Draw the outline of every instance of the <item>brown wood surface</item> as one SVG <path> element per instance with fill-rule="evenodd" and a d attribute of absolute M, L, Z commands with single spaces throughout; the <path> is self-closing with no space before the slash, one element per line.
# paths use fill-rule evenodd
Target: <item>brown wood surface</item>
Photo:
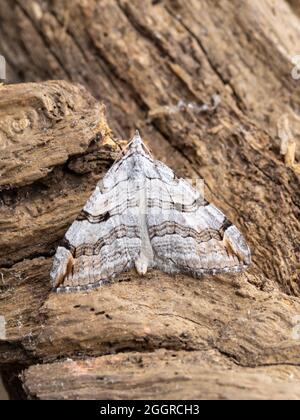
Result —
<path fill-rule="evenodd" d="M 299 134 L 300 80 L 293 79 L 291 57 L 299 54 L 300 12 L 297 1 L 271 0 L 221 0 L 155 1 L 141 0 L 12 1 L 2 0 L 0 14 L 0 51 L 8 62 L 8 82 L 37 82 L 0 86 L 0 288 L 0 313 L 6 320 L 6 339 L 0 339 L 0 364 L 6 383 L 21 372 L 25 395 L 30 398 L 155 398 L 161 397 L 162 381 L 166 398 L 300 398 L 300 339 L 297 334 L 300 312 L 300 217 Z M 244 275 L 208 277 L 198 281 L 185 276 L 170 277 L 154 270 L 142 279 L 134 273 L 123 274 L 117 283 L 89 294 L 57 295 L 50 291 L 49 272 L 55 247 L 95 186 L 119 152 L 115 139 L 127 139 L 137 127 L 156 157 L 168 164 L 181 177 L 206 179 L 206 197 L 220 208 L 245 234 L 253 252 L 253 266 Z M 284 118 L 291 130 L 296 150 L 295 156 L 282 156 L 282 140 L 278 134 Z"/>

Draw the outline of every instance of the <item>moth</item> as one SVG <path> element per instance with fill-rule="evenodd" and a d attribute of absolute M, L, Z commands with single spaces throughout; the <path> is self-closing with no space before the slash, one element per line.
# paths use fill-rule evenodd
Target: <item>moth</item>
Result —
<path fill-rule="evenodd" d="M 251 253 L 244 237 L 219 209 L 205 200 L 204 195 L 185 180 L 177 177 L 171 169 L 160 161 L 155 160 L 137 132 L 127 147 L 126 153 L 115 162 L 101 181 L 99 181 L 93 193 L 77 218 L 67 231 L 61 245 L 57 248 L 50 276 L 53 288 L 59 291 L 76 291 L 93 289 L 110 282 L 119 274 L 134 268 L 141 275 L 145 275 L 149 269 L 158 269 L 170 274 L 183 273 L 198 278 L 205 275 L 242 272 L 251 262 Z"/>

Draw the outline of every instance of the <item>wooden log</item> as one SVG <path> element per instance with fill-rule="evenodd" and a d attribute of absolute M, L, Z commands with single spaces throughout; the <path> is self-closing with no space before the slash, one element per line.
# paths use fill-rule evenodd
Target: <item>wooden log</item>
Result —
<path fill-rule="evenodd" d="M 1 146 L 2 150 L 0 187 L 1 195 L 1 217 L 0 266 L 8 267 L 26 257 L 32 257 L 49 253 L 49 245 L 55 243 L 70 221 L 78 212 L 94 187 L 96 173 L 104 170 L 103 160 L 111 159 L 108 151 L 101 153 L 97 147 L 108 138 L 109 130 L 105 121 L 103 108 L 83 87 L 71 85 L 66 82 L 48 82 L 39 84 L 24 84 L 1 87 L 0 105 L 1 113 Z M 86 184 L 82 185 L 83 173 Z"/>
<path fill-rule="evenodd" d="M 276 398 L 281 391 L 290 398 L 298 397 L 300 260 L 300 176 L 293 167 L 287 167 L 281 154 L 277 123 L 284 114 L 290 123 L 296 146 L 295 159 L 299 159 L 299 128 L 296 117 L 299 107 L 300 83 L 292 77 L 294 48 L 299 38 L 299 8 L 295 2 L 279 0 L 245 0 L 242 9 L 239 0 L 199 1 L 153 1 L 121 0 L 57 2 L 2 0 L 0 16 L 0 48 L 8 63 L 8 81 L 19 82 L 61 78 L 86 85 L 91 94 L 81 87 L 65 82 L 0 86 L 1 184 L 0 231 L 0 313 L 6 320 L 5 339 L 0 339 L 0 364 L 3 371 L 17 374 L 25 367 L 44 362 L 50 365 L 31 367 L 22 377 L 28 397 L 47 398 L 108 396 L 115 397 L 156 397 L 147 386 L 152 375 L 154 383 L 158 382 L 157 368 L 164 359 L 163 375 L 173 378 L 172 369 L 168 372 L 169 353 L 155 350 L 166 349 L 184 358 L 187 350 L 196 356 L 213 351 L 223 360 L 214 368 L 209 391 L 205 391 L 205 376 L 212 368 L 206 360 L 179 391 L 175 391 L 173 379 L 165 384 L 166 396 L 184 398 L 192 385 L 196 383 L 200 393 L 193 397 L 244 397 L 243 384 L 248 383 L 249 398 Z M 55 247 L 93 189 L 118 153 L 99 100 L 105 103 L 110 124 L 116 136 L 127 138 L 137 127 L 156 156 L 174 169 L 177 174 L 191 179 L 205 178 L 207 198 L 223 210 L 245 234 L 253 252 L 253 266 L 242 276 L 211 277 L 198 281 L 185 276 L 169 277 L 153 270 L 144 280 L 131 273 L 122 276 L 116 284 L 90 294 L 58 295 L 49 292 L 49 272 Z M 62 373 L 56 359 L 68 357 L 84 365 L 86 359 L 96 367 L 137 353 L 143 352 L 154 368 L 138 378 L 145 391 L 135 395 L 125 370 L 120 370 L 120 382 L 129 392 L 121 394 L 91 379 L 86 394 L 73 392 L 74 380 L 62 363 Z M 220 382 L 225 361 L 232 364 L 233 376 L 242 387 L 233 387 L 230 381 Z M 56 394 L 51 387 L 56 375 L 66 387 Z M 273 383 L 278 374 L 278 385 Z"/>
<path fill-rule="evenodd" d="M 236 365 L 223 356 L 213 350 L 191 352 L 158 350 L 152 353 L 128 353 L 76 361 L 69 360 L 45 365 L 35 365 L 22 375 L 26 391 L 31 399 L 93 399 L 97 400 L 134 399 L 188 399 L 207 400 L 250 399 L 257 400 L 262 399 L 283 400 L 287 399 L 300 400 L 299 372 L 298 368 L 278 366 L 262 367 L 257 369 L 243 368 Z M 289 376 L 295 376 L 295 382 L 289 382 Z"/>

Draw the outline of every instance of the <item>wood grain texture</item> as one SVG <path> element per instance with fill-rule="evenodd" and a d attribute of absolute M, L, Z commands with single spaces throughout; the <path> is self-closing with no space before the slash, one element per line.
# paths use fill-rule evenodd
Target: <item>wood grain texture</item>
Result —
<path fill-rule="evenodd" d="M 99 114 L 104 112 L 99 103 L 80 86 L 75 87 L 65 82 L 52 82 L 37 85 L 32 83 L 15 85 L 1 86 L 0 108 L 1 128 L 1 173 L 0 184 L 1 190 L 11 189 L 30 184 L 45 177 L 56 166 L 64 164 L 69 157 L 84 152 L 99 129 Z"/>
<path fill-rule="evenodd" d="M 0 340 L 0 369 L 16 369 L 47 361 L 53 368 L 53 380 L 64 375 L 65 388 L 56 392 L 40 379 L 42 374 L 50 374 L 51 368 L 38 366 L 25 373 L 26 392 L 31 397 L 83 397 L 74 393 L 73 378 L 57 368 L 57 358 L 90 359 L 96 365 L 143 352 L 154 366 L 162 366 L 160 353 L 148 353 L 153 350 L 166 349 L 176 354 L 214 351 L 222 360 L 212 366 L 205 360 L 195 375 L 176 391 L 172 380 L 165 384 L 166 396 L 183 398 L 191 384 L 197 384 L 200 396 L 245 397 L 243 384 L 247 383 L 250 398 L 276 398 L 281 390 L 289 398 L 298 398 L 299 354 L 300 342 L 295 334 L 299 315 L 300 273 L 300 180 L 298 172 L 284 163 L 277 132 L 278 120 L 284 114 L 289 119 L 296 143 L 296 161 L 299 157 L 299 82 L 291 77 L 293 55 L 299 38 L 299 8 L 293 0 L 244 1 L 242 7 L 238 0 L 141 2 L 133 0 L 73 1 L 14 1 L 2 0 L 0 15 L 0 47 L 7 60 L 9 81 L 24 82 L 63 79 L 82 84 L 92 93 L 64 81 L 0 87 L 1 141 L 3 156 L 0 169 L 3 174 L 0 213 L 0 313 L 6 317 L 6 340 Z M 201 281 L 182 276 L 173 278 L 153 270 L 144 280 L 129 272 L 109 288 L 86 295 L 60 296 L 49 293 L 49 274 L 54 250 L 99 180 L 115 158 L 117 151 L 99 101 L 106 105 L 108 122 L 116 137 L 127 138 L 138 128 L 155 155 L 183 177 L 206 180 L 206 198 L 222 210 L 245 235 L 253 253 L 253 265 L 250 271 L 238 277 L 209 277 Z M 120 383 L 129 390 L 123 397 L 156 397 L 147 386 L 148 377 L 141 375 L 139 381 L 145 385 L 139 395 L 122 369 Z M 116 398 L 122 395 L 91 378 L 86 396 L 104 395 Z M 223 379 L 223 362 L 232 364 L 237 386 Z M 148 375 L 158 383 L 155 367 Z M 164 376 L 168 377 L 168 364 L 164 362 Z"/>
<path fill-rule="evenodd" d="M 4 305 L 7 312 L 6 325 L 7 342 L 1 343 L 1 363 L 5 364 L 17 361 L 25 363 L 36 360 L 53 360 L 63 357 L 74 357 L 95 356 L 129 350 L 153 350 L 159 348 L 182 349 L 191 350 L 217 348 L 220 352 L 228 355 L 242 365 L 251 366 L 293 363 L 299 364 L 299 342 L 293 338 L 293 318 L 299 313 L 300 305 L 296 298 L 287 297 L 270 284 L 269 291 L 262 292 L 247 282 L 248 274 L 232 279 L 225 277 L 210 277 L 201 281 L 185 276 L 172 277 L 157 271 L 150 272 L 144 279 L 131 272 L 120 276 L 119 281 L 114 284 L 89 293 L 59 294 L 49 292 L 49 271 L 51 259 L 38 258 L 30 262 L 32 269 L 28 269 L 28 263 L 21 263 L 16 266 L 15 271 L 4 272 L 4 277 L 7 281 L 7 290 L 3 296 L 1 313 Z M 32 276 L 16 284 L 15 279 L 17 272 L 25 273 L 29 271 Z M 16 304 L 13 299 L 18 299 L 19 307 L 17 314 L 13 311 Z"/>
<path fill-rule="evenodd" d="M 231 400 L 236 399 L 269 400 L 300 400 L 300 384 L 299 371 L 293 367 L 263 367 L 255 370 L 239 367 L 214 351 L 197 351 L 193 352 L 160 350 L 152 353 L 141 353 L 121 354 L 90 359 L 83 361 L 68 361 L 51 364 L 32 366 L 22 377 L 29 396 L 33 399 L 84 399 L 91 398 L 96 400 L 135 399 L 160 399 Z M 287 379 L 292 376 L 296 379 L 292 383 Z"/>
<path fill-rule="evenodd" d="M 154 6 L 150 0 L 143 0 L 143 8 L 139 1 L 111 0 L 85 2 L 78 0 L 70 5 L 67 1 L 45 2 L 3 2 L 2 27 L 6 34 L 0 44 L 15 72 L 10 73 L 11 80 L 20 80 L 17 70 L 22 72 L 22 81 L 50 78 L 65 78 L 82 83 L 97 97 L 107 105 L 109 121 L 116 133 L 123 138 L 131 136 L 133 128 L 139 127 L 146 140 L 148 136 L 155 155 L 187 177 L 202 177 L 207 181 L 208 198 L 251 238 L 250 244 L 255 253 L 254 260 L 259 269 L 291 293 L 299 293 L 299 250 L 297 238 L 299 234 L 299 176 L 284 165 L 279 149 L 279 140 L 276 135 L 278 118 L 286 112 L 292 119 L 298 108 L 300 84 L 291 77 L 292 66 L 290 58 L 299 37 L 297 23 L 299 18 L 284 0 L 246 1 L 241 11 L 240 2 L 225 0 L 209 2 L 191 0 L 185 5 L 177 1 L 164 1 Z M 220 93 L 221 103 L 214 112 L 197 113 L 197 108 L 190 107 L 173 112 L 169 109 L 180 101 L 196 105 L 209 104 L 215 93 Z M 12 54 L 6 46 L 9 39 L 15 39 L 13 45 L 20 54 Z M 278 219 L 286 221 L 280 228 L 276 228 Z M 9 24 L 16 14 L 18 25 Z M 300 127 L 295 122 L 293 129 L 297 132 Z"/>

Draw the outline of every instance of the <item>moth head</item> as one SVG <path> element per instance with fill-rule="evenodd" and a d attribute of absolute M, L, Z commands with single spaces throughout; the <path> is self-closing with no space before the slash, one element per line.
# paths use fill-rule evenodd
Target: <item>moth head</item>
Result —
<path fill-rule="evenodd" d="M 142 151 L 143 153 L 147 152 L 150 156 L 151 155 L 151 151 L 149 149 L 143 141 L 138 130 L 137 129 L 133 137 L 129 143 L 128 144 L 129 149 L 137 151 Z"/>

